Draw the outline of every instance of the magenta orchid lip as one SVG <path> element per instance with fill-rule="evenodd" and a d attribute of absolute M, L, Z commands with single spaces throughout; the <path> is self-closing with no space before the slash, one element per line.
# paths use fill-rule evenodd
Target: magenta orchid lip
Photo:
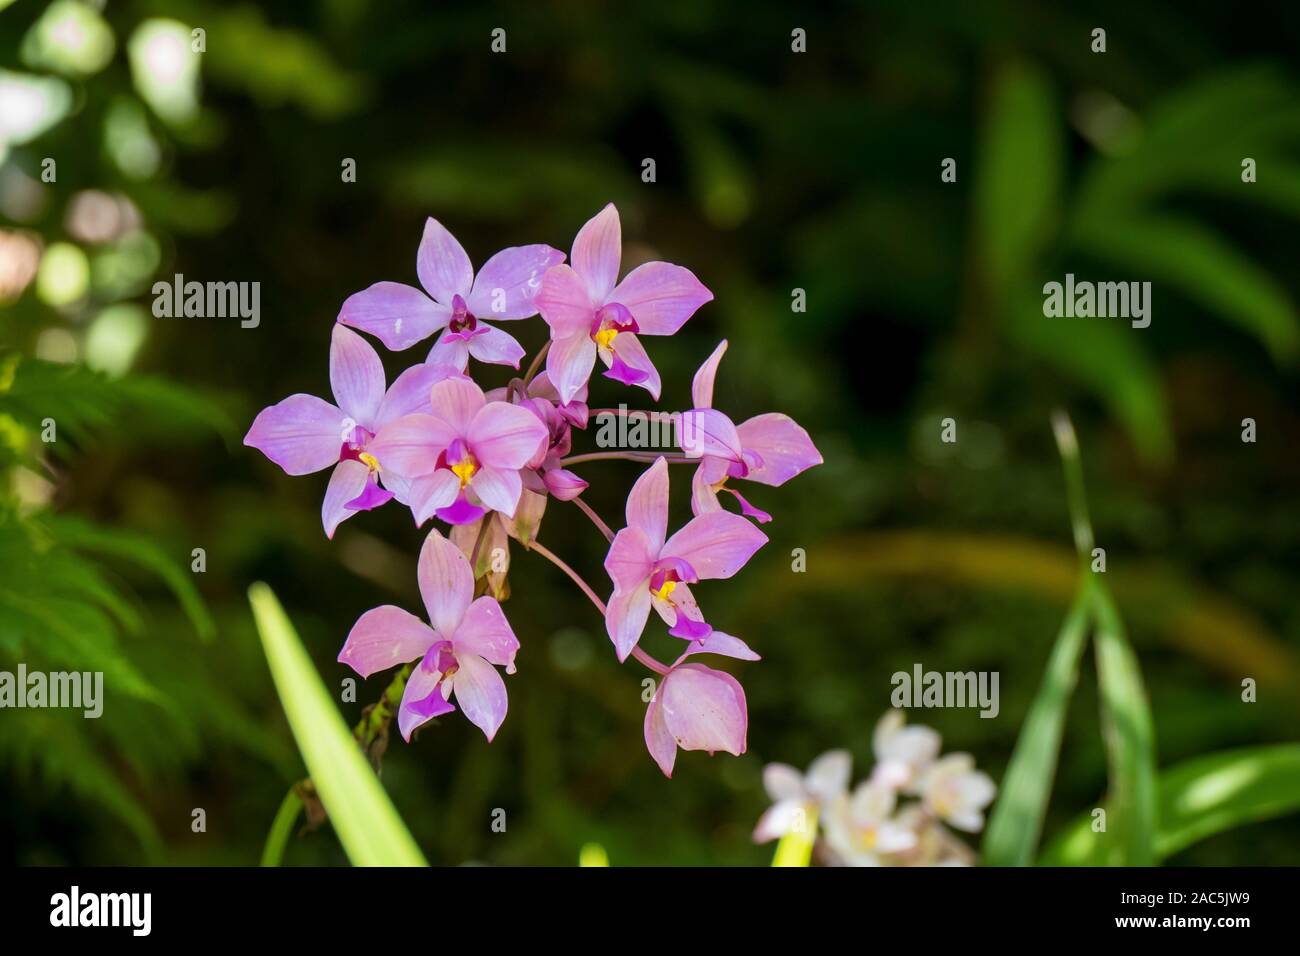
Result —
<path fill-rule="evenodd" d="M 507 553 L 510 537 L 561 567 L 599 611 L 619 662 L 632 656 L 659 677 L 643 724 L 646 748 L 665 775 L 671 776 L 678 750 L 745 752 L 749 717 L 743 688 L 734 676 L 690 659 L 699 653 L 758 661 L 749 645 L 706 620 L 691 588 L 734 576 L 769 539 L 756 525 L 772 519 L 731 487 L 732 479 L 776 487 L 823 460 L 806 431 L 782 413 L 767 413 L 736 424 L 713 404 L 713 383 L 728 342 L 721 342 L 695 375 L 678 455 L 615 451 L 571 455 L 575 433 L 587 431 L 589 381 L 599 358 L 610 380 L 660 396 L 661 379 L 640 337 L 671 336 L 714 296 L 689 269 L 664 262 L 644 262 L 619 280 L 622 242 L 618 210 L 610 203 L 579 230 L 569 256 L 545 244 L 508 247 L 490 257 L 477 272 L 461 244 L 434 218 L 427 221 L 415 260 L 419 287 L 381 281 L 345 300 L 332 333 L 328 374 L 335 402 L 300 393 L 259 412 L 244 440 L 292 476 L 333 468 L 322 508 L 322 523 L 329 538 L 344 520 L 396 500 L 420 527 L 432 519 L 448 524 L 450 538 L 434 527 L 426 537 L 416 565 L 424 617 L 389 604 L 360 615 L 338 657 L 363 677 L 401 665 L 409 669 L 396 719 L 404 740 L 430 720 L 459 710 L 491 740 L 505 720 L 509 697 L 499 667 L 512 674 L 520 644 L 499 603 L 506 569 L 479 566 L 486 554 Z M 535 537 L 548 499 L 574 502 L 610 544 L 604 565 L 614 588 L 607 600 Z M 599 458 L 617 458 L 650 465 L 630 487 L 623 528 L 615 531 L 581 498 L 589 483 L 571 467 Z M 522 377 L 486 392 L 468 372 L 470 362 L 519 368 L 525 352 L 514 338 L 494 324 L 541 315 L 551 334 Z M 652 610 L 687 647 L 671 665 L 658 661 L 638 646 Z M 388 386 L 379 355 L 358 330 L 398 352 L 436 335 L 431 351 Z M 692 464 L 691 520 L 669 534 L 670 465 Z M 735 497 L 740 513 L 723 509 L 721 493 Z"/>

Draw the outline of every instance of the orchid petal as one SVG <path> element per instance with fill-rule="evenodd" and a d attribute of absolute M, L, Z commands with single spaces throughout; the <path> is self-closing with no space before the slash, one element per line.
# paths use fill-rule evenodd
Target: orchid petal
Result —
<path fill-rule="evenodd" d="M 489 364 L 509 365 L 518 370 L 525 351 L 515 338 L 507 333 L 484 322 L 480 321 L 477 326 L 481 334 L 473 336 L 468 343 L 468 352 L 478 361 Z"/>
<path fill-rule="evenodd" d="M 808 792 L 824 804 L 828 804 L 838 796 L 846 791 L 850 782 L 852 757 L 848 750 L 838 749 L 822 754 L 811 763 L 804 782 Z"/>
<path fill-rule="evenodd" d="M 417 569 L 417 578 L 421 594 L 433 626 L 443 638 L 451 639 L 455 634 L 473 597 L 474 578 L 467 559 L 460 549 L 435 529 L 430 532 L 420 552 Z"/>
<path fill-rule="evenodd" d="M 432 298 L 443 305 L 450 306 L 455 295 L 467 296 L 472 288 L 474 277 L 472 265 L 463 247 L 448 230 L 432 217 L 427 219 L 417 255 L 417 274 L 422 285 Z"/>
<path fill-rule="evenodd" d="M 509 674 L 514 671 L 514 660 L 520 644 L 498 602 L 493 597 L 483 596 L 472 602 L 456 632 L 453 644 L 458 655 L 462 649 L 482 657 L 492 664 L 506 667 Z"/>
<path fill-rule="evenodd" d="M 651 700 L 647 708 L 643 729 L 644 737 L 648 751 L 665 776 L 671 778 L 675 762 L 677 745 L 664 720 L 660 700 L 662 689 L 662 683 L 659 690 Z"/>
<path fill-rule="evenodd" d="M 638 529 L 646 536 L 649 551 L 657 556 L 662 550 L 667 529 L 669 493 L 668 462 L 662 455 L 637 479 L 628 495 L 625 512 L 628 527 Z"/>
<path fill-rule="evenodd" d="M 718 410 L 710 408 L 694 408 L 682 414 L 677 436 L 679 445 L 688 457 L 712 456 L 735 462 L 742 461 L 742 445 L 736 427 L 728 416 Z"/>
<path fill-rule="evenodd" d="M 303 475 L 319 471 L 337 462 L 344 439 L 345 414 L 337 407 L 316 396 L 295 394 L 261 411 L 256 417 L 244 439 L 244 444 L 257 449 L 289 475 Z"/>
<path fill-rule="evenodd" d="M 541 278 L 550 268 L 564 262 L 564 253 L 543 243 L 503 249 L 488 259 L 479 271 L 470 293 L 466 297 L 468 310 L 479 318 L 489 317 L 495 321 L 523 319 L 538 314 L 534 298 L 541 286 Z"/>
<path fill-rule="evenodd" d="M 639 333 L 647 335 L 673 335 L 704 304 L 712 300 L 714 296 L 689 269 L 664 262 L 648 262 L 634 269 L 602 300 L 623 304 L 635 317 Z"/>
<path fill-rule="evenodd" d="M 490 510 L 499 512 L 508 517 L 512 517 L 516 511 L 522 490 L 522 482 L 518 469 L 506 468 L 499 468 L 489 465 L 483 465 L 478 469 L 469 485 L 485 507 Z"/>
<path fill-rule="evenodd" d="M 803 774 L 794 767 L 784 763 L 769 763 L 763 768 L 762 777 L 764 788 L 770 799 L 777 802 L 786 801 L 801 801 L 805 795 Z"/>
<path fill-rule="evenodd" d="M 618 212 L 613 203 L 609 203 L 580 229 L 576 236 L 572 247 L 570 259 L 573 268 L 584 282 L 593 303 L 605 303 L 616 282 L 621 258 L 621 226 Z"/>
<path fill-rule="evenodd" d="M 547 356 L 547 370 L 559 393 L 563 403 L 569 403 L 579 391 L 586 387 L 595 363 L 598 348 L 587 332 L 583 332 L 554 340 Z"/>
<path fill-rule="evenodd" d="M 463 433 L 477 459 L 483 465 L 516 470 L 526 465 L 549 436 L 546 426 L 527 408 L 502 402 L 492 402 L 481 405 Z"/>
<path fill-rule="evenodd" d="M 570 265 L 556 265 L 544 274 L 534 302 L 551 331 L 551 338 L 559 339 L 577 335 L 590 336 L 595 307 L 585 284 Z"/>
<path fill-rule="evenodd" d="M 390 351 L 401 351 L 428 337 L 448 323 L 451 314 L 450 308 L 436 303 L 418 289 L 404 284 L 386 281 L 376 283 L 346 299 L 337 318 L 337 322 L 376 336 Z"/>
<path fill-rule="evenodd" d="M 807 432 L 786 414 L 768 413 L 747 420 L 736 427 L 739 439 L 746 452 L 756 452 L 761 458 L 761 464 L 749 470 L 745 479 L 777 487 L 808 468 L 822 463 L 823 459 Z"/>
<path fill-rule="evenodd" d="M 697 516 L 710 512 L 723 510 L 713 486 L 713 482 L 709 480 L 709 473 L 708 462 L 721 460 L 705 457 L 702 461 L 700 466 L 696 469 L 692 478 L 692 513 Z"/>
<path fill-rule="evenodd" d="M 693 379 L 692 388 L 692 400 L 695 408 L 709 408 L 713 406 L 713 396 L 715 380 L 719 364 L 728 347 L 728 342 L 724 338 L 697 371 Z"/>
<path fill-rule="evenodd" d="M 384 605 L 365 612 L 352 627 L 338 656 L 338 661 L 348 665 L 362 677 L 366 678 L 379 671 L 418 659 L 423 656 L 438 639 L 432 628 L 414 615 L 393 605 Z"/>
<path fill-rule="evenodd" d="M 403 738 L 409 743 L 412 732 L 432 718 L 452 712 L 456 709 L 444 698 L 439 686 L 442 676 L 433 663 L 438 651 L 432 648 L 413 670 L 408 678 L 398 710 L 398 725 Z"/>
<path fill-rule="evenodd" d="M 617 590 L 629 591 L 634 589 L 647 587 L 657 555 L 645 533 L 638 528 L 628 527 L 616 533 L 604 562 L 604 566 Z"/>
<path fill-rule="evenodd" d="M 589 483 L 571 471 L 561 468 L 550 468 L 543 473 L 543 481 L 548 492 L 559 500 L 565 501 L 572 500 L 580 495 L 587 488 Z"/>
<path fill-rule="evenodd" d="M 367 450 L 379 461 L 382 469 L 395 472 L 408 480 L 431 474 L 436 468 L 439 454 L 458 436 L 452 427 L 439 416 L 428 414 L 410 414 L 397 419 L 383 426 L 367 446 Z"/>
<path fill-rule="evenodd" d="M 449 506 L 455 501 L 460 491 L 460 480 L 447 469 L 439 469 L 427 475 L 412 480 L 410 484 L 407 503 L 412 511 L 417 527 L 422 525 L 440 510 Z"/>
<path fill-rule="evenodd" d="M 348 507 L 348 503 L 355 499 L 364 491 L 370 475 L 369 468 L 360 462 L 353 460 L 346 460 L 338 463 L 333 472 L 326 490 L 322 506 L 322 522 L 327 537 L 332 539 L 339 524 L 358 511 Z"/>
<path fill-rule="evenodd" d="M 377 353 L 360 335 L 341 324 L 335 324 L 333 328 L 329 361 L 331 386 L 338 407 L 358 424 L 372 429 L 377 411 L 383 399 L 386 385 L 383 365 Z"/>
<path fill-rule="evenodd" d="M 434 385 L 431 391 L 431 404 L 433 413 L 449 425 L 454 433 L 454 437 L 468 437 L 470 425 L 475 416 L 487 403 L 480 387 L 470 379 L 448 378 Z"/>
<path fill-rule="evenodd" d="M 470 353 L 469 343 L 462 337 L 449 335 L 444 332 L 434 343 L 427 357 L 426 362 L 432 365 L 442 365 L 449 366 L 460 372 L 464 372 L 468 364 Z"/>
<path fill-rule="evenodd" d="M 681 655 L 678 662 L 698 653 L 707 653 L 741 660 L 756 661 L 762 658 L 741 639 L 713 629 L 706 637 L 692 643 L 688 650 Z"/>
<path fill-rule="evenodd" d="M 648 587 L 642 586 L 625 591 L 615 590 L 608 603 L 605 620 L 607 631 L 615 648 L 617 657 L 620 662 L 624 661 L 638 642 L 647 621 L 652 602 Z"/>
<path fill-rule="evenodd" d="M 702 514 L 694 518 L 665 542 L 660 554 L 683 559 L 692 565 L 701 579 L 729 578 L 744 566 L 752 555 L 768 540 L 767 536 L 744 518 L 724 511 Z"/>
<path fill-rule="evenodd" d="M 612 344 L 612 349 L 616 368 L 618 360 L 634 372 L 640 374 L 630 376 L 625 373 L 621 377 L 615 376 L 613 368 L 605 375 L 628 384 L 634 384 L 647 390 L 658 401 L 661 391 L 661 382 L 659 373 L 636 335 L 630 332 L 622 332 L 617 335 Z"/>
<path fill-rule="evenodd" d="M 680 748 L 686 750 L 704 750 L 710 753 L 722 750 L 737 756 L 745 752 L 747 731 L 747 707 L 743 689 L 737 680 L 728 674 L 697 663 L 678 665 L 665 677 L 661 686 L 663 716 L 666 726 Z"/>
<path fill-rule="evenodd" d="M 403 371 L 388 389 L 374 417 L 375 432 L 387 424 L 409 414 L 430 412 L 430 392 L 433 385 L 455 373 L 455 369 L 434 364 L 417 364 Z"/>
<path fill-rule="evenodd" d="M 753 833 L 752 839 L 757 843 L 764 843 L 781 837 L 792 831 L 801 819 L 806 821 L 806 808 L 803 800 L 792 798 L 780 800 L 772 805 L 760 818 Z M 769 765 L 765 769 L 765 780 L 767 771 L 777 765 Z"/>
<path fill-rule="evenodd" d="M 501 676 L 488 661 L 476 654 L 457 652 L 456 657 L 458 666 L 451 679 L 456 700 L 467 718 L 484 732 L 487 740 L 491 742 L 506 716 L 508 704 L 506 687 Z"/>

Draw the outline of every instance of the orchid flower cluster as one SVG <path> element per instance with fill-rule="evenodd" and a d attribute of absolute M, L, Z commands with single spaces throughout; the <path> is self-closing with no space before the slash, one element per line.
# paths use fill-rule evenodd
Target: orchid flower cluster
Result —
<path fill-rule="evenodd" d="M 396 719 L 404 739 L 428 720 L 460 709 L 491 741 L 507 714 L 507 692 L 499 669 L 513 674 L 520 643 L 501 609 L 510 538 L 553 562 L 575 582 L 600 612 L 620 663 L 632 655 L 659 677 L 643 723 L 646 746 L 663 772 L 670 777 L 678 749 L 744 753 L 748 721 L 744 690 L 734 677 L 693 659 L 703 654 L 758 660 L 745 642 L 708 624 L 690 588 L 700 581 L 731 578 L 768 539 L 756 525 L 771 519 L 728 484 L 736 479 L 777 487 L 823 459 L 805 430 L 785 414 L 770 413 L 736 424 L 713 404 L 714 383 L 727 343 L 723 340 L 694 376 L 692 404 L 676 434 L 681 455 L 620 451 L 571 456 L 574 433 L 588 428 L 590 380 L 599 358 L 607 379 L 646 390 L 657 402 L 662 381 L 641 339 L 674 334 L 713 295 L 689 269 L 663 262 L 645 262 L 620 279 L 621 227 L 617 209 L 610 203 L 578 231 L 569 256 L 543 243 L 507 248 L 490 257 L 476 273 L 462 245 L 437 220 L 428 219 L 415 261 L 420 287 L 381 281 L 345 300 L 332 331 L 329 372 L 334 401 L 297 393 L 259 413 L 244 440 L 292 476 L 332 469 L 322 504 L 323 529 L 331 539 L 341 522 L 394 500 L 410 510 L 417 527 L 436 521 L 421 549 L 416 572 L 426 618 L 388 604 L 365 612 L 350 631 L 338 659 L 364 677 L 400 665 L 410 665 Z M 610 543 L 604 565 L 613 585 L 608 601 L 535 537 L 549 498 L 576 504 Z M 626 497 L 625 526 L 615 534 L 581 497 L 589 485 L 572 467 L 602 457 L 650 463 Z M 526 350 L 499 325 L 539 315 L 551 333 L 522 376 L 487 392 L 469 372 L 470 361 L 519 369 Z M 669 469 L 692 464 L 692 520 L 669 534 Z M 653 609 L 685 647 L 672 664 L 663 664 L 638 646 Z M 387 383 L 380 356 L 359 331 L 397 352 L 437 335 L 426 358 Z M 740 514 L 723 509 L 723 493 L 735 498 Z"/>
<path fill-rule="evenodd" d="M 997 793 L 992 778 L 975 768 L 973 757 L 963 752 L 940 756 L 941 736 L 930 727 L 906 724 L 902 711 L 890 710 L 879 720 L 872 737 L 877 762 L 869 776 L 850 792 L 851 755 L 845 750 L 830 751 L 814 760 L 805 775 L 787 764 L 771 763 L 764 768 L 764 786 L 774 803 L 759 820 L 753 839 L 760 843 L 795 834 L 814 844 L 820 860 L 834 866 L 967 866 L 977 861 L 974 852 L 947 828 L 976 833 L 984 827 L 984 811 Z M 917 797 L 916 801 L 900 806 L 899 796 Z"/>

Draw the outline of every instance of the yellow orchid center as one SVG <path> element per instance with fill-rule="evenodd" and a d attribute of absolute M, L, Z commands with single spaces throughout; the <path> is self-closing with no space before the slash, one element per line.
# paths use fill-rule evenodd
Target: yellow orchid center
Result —
<path fill-rule="evenodd" d="M 670 596 L 677 586 L 677 582 L 670 579 L 666 579 L 658 590 L 652 590 L 652 595 L 670 603 Z"/>
<path fill-rule="evenodd" d="M 378 461 L 374 456 L 367 452 L 362 452 L 357 456 L 359 461 L 367 466 L 372 472 L 376 472 L 380 471 L 380 466 Z"/>
<path fill-rule="evenodd" d="M 608 349 L 612 348 L 612 343 L 619 333 L 619 329 L 612 327 L 607 327 L 599 330 L 594 337 L 599 348 Z"/>
<path fill-rule="evenodd" d="M 475 459 L 472 455 L 468 455 L 459 462 L 450 466 L 450 470 L 458 477 L 462 488 L 468 484 L 480 467 Z"/>
<path fill-rule="evenodd" d="M 878 834 L 875 827 L 869 827 L 860 831 L 858 835 L 858 843 L 861 849 L 869 851 L 875 847 L 878 839 Z"/>

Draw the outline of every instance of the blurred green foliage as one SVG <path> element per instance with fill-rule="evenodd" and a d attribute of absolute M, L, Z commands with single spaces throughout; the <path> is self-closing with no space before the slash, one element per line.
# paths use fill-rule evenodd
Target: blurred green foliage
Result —
<path fill-rule="evenodd" d="M 739 759 L 687 753 L 666 782 L 641 747 L 641 671 L 616 665 L 600 622 L 564 577 L 534 555 L 515 553 L 508 612 L 523 643 L 506 723 L 492 746 L 462 720 L 445 720 L 386 753 L 382 781 L 429 861 L 570 864 L 592 843 L 614 864 L 768 862 L 748 836 L 763 806 L 760 767 L 847 746 L 863 764 L 897 669 L 999 670 L 1003 703 L 997 720 L 954 709 L 913 713 L 1001 780 L 1073 592 L 1075 566 L 1048 412 L 1069 407 L 1081 432 L 1096 536 L 1149 693 L 1161 768 L 1219 751 L 1296 741 L 1300 442 L 1296 370 L 1297 110 L 1290 38 L 1300 13 L 1104 2 L 1083 12 L 1031 3 L 876 5 L 546 3 L 460 6 L 327 0 L 292 5 L 126 0 L 96 15 L 114 37 L 108 60 L 92 45 L 63 63 L 28 38 L 50 5 L 18 2 L 0 11 L 0 78 L 33 77 L 50 122 L 18 130 L 4 117 L 0 197 L 6 289 L 35 245 L 49 263 L 0 304 L 0 668 L 103 664 L 109 698 L 97 722 L 50 710 L 0 712 L 6 856 L 18 862 L 255 863 L 287 787 L 304 774 L 246 607 L 247 583 L 265 579 L 283 602 L 330 689 L 350 675 L 334 658 L 356 615 L 383 601 L 418 607 L 414 568 L 420 535 L 395 507 L 353 519 L 328 543 L 318 523 L 324 476 L 290 479 L 237 441 L 256 410 L 295 391 L 325 391 L 329 328 L 345 296 L 380 279 L 410 282 L 423 217 L 446 222 L 478 262 L 503 245 L 544 241 L 565 249 L 578 225 L 608 200 L 620 204 L 628 256 L 686 263 L 717 295 L 676 338 L 654 343 L 668 408 L 685 402 L 691 374 L 722 336 L 731 340 L 715 399 L 737 419 L 779 408 L 809 427 L 827 464 L 753 500 L 776 515 L 769 544 L 737 579 L 699 589 L 712 618 L 765 656 L 737 670 L 749 694 L 751 752 Z M 1084 668 L 1068 708 L 1044 842 L 1101 801 L 1107 776 L 1092 670 Z M 1041 286 L 1069 271 L 1090 278 L 1154 282 L 1153 325 L 1042 318 Z M 179 272 L 192 279 L 261 282 L 262 324 L 152 317 L 148 286 Z M 1159 843 L 1170 863 L 1295 863 L 1300 824 L 1292 817 Z M 149 86 L 140 29 L 206 31 L 191 101 Z M 569 505 L 552 501 L 539 537 L 597 581 L 605 544 Z M 602 462 L 587 468 L 590 504 L 613 522 L 636 467 Z M 325 828 L 289 840 L 285 863 L 344 863 L 339 843 Z M 350 724 L 387 683 L 377 675 L 341 710 Z M 536 320 L 513 330 L 531 352 L 546 336 Z M 627 395 L 601 379 L 593 401 L 613 405 Z M 1090 30 L 1107 27 L 1109 51 L 1090 53 Z M 957 444 L 938 441 L 944 416 L 958 419 Z M 792 27 L 808 31 L 808 54 L 790 52 Z M 808 550 L 807 574 L 789 572 L 794 547 Z M 1259 703 L 1240 702 L 1244 677 L 1258 681 Z M 957 183 L 939 182 L 943 158 L 957 159 Z M 59 442 L 39 441 L 44 418 L 57 419 Z M 1244 417 L 1258 421 L 1258 443 L 1240 442 Z M 507 29 L 507 53 L 490 53 L 493 28 Z M 389 374 L 425 354 L 386 355 Z M 807 290 L 808 312 L 790 312 L 793 288 Z M 1242 183 L 1242 158 L 1257 160 L 1258 182 Z M 657 183 L 640 181 L 643 158 L 656 158 Z M 650 634 L 650 649 L 665 657 L 673 639 Z M 343 159 L 356 159 L 357 182 L 341 181 Z M 193 548 L 205 549 L 206 571 L 190 572 Z M 507 810 L 506 833 L 490 828 L 494 808 Z"/>

